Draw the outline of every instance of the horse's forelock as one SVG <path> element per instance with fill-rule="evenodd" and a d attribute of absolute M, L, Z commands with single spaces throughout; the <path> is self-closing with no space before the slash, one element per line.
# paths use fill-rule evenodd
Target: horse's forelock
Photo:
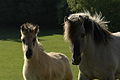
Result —
<path fill-rule="evenodd" d="M 37 31 L 40 31 L 38 30 L 39 27 L 30 23 L 25 23 L 21 26 L 21 31 L 24 35 L 25 33 L 37 32 Z M 37 27 L 38 27 L 38 28 Z M 36 30 L 37 29 L 37 30 Z"/>
<path fill-rule="evenodd" d="M 80 29 L 80 27 L 77 27 L 73 26 L 73 24 L 77 22 L 77 23 L 81 23 L 81 25 L 80 25 L 81 27 L 84 23 L 84 17 L 86 16 L 81 16 L 78 14 L 73 14 L 68 17 L 68 21 L 65 21 L 64 26 L 64 39 L 68 41 L 74 41 L 75 37 L 80 35 L 76 32 Z M 79 29 L 78 30 L 78 28 L 79 28 Z"/>
<path fill-rule="evenodd" d="M 70 28 L 70 24 L 67 20 L 65 23 L 64 21 L 64 39 L 67 41 L 71 40 L 70 39 L 69 37 L 70 33 L 69 35 Z"/>
<path fill-rule="evenodd" d="M 74 28 L 76 27 L 72 25 L 72 22 L 66 21 L 64 25 L 64 39 L 67 41 L 71 41 L 69 42 L 73 41 L 76 35 L 77 28 Z"/>

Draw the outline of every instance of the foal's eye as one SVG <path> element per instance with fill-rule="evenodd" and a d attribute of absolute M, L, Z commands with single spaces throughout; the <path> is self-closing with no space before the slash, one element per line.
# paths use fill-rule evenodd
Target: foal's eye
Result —
<path fill-rule="evenodd" d="M 34 43 L 36 40 L 36 38 L 34 38 L 33 41 Z"/>

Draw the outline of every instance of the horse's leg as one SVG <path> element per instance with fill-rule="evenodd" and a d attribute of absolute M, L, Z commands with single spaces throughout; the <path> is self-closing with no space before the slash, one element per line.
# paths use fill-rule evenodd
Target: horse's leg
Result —
<path fill-rule="evenodd" d="M 89 79 L 85 76 L 82 74 L 81 73 L 79 70 L 78 79 L 79 80 L 91 80 Z"/>

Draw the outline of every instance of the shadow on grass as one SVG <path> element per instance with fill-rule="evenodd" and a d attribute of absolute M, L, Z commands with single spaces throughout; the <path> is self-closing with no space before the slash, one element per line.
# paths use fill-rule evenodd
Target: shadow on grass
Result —
<path fill-rule="evenodd" d="M 0 40 L 8 41 L 12 40 L 11 41 L 21 42 L 20 37 L 21 36 L 20 32 L 20 28 L 8 28 L 4 27 L 6 28 L 3 27 L 1 28 L 0 29 Z M 39 37 L 43 36 L 47 36 L 55 34 L 62 34 L 63 33 L 62 29 L 58 28 L 56 29 L 40 29 L 40 31 L 38 35 Z M 40 40 L 41 42 L 41 39 Z M 43 40 L 42 39 L 42 41 L 43 41 Z"/>

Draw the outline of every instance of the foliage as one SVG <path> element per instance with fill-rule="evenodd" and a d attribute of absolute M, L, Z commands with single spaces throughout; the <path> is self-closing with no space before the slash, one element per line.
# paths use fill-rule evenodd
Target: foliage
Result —
<path fill-rule="evenodd" d="M 68 7 L 67 1 L 65 0 L 58 0 L 57 4 L 56 8 L 57 6 L 57 17 L 58 23 L 60 26 L 63 22 L 64 18 L 64 16 L 66 16 L 70 13 Z"/>
<path fill-rule="evenodd" d="M 35 23 L 41 25 L 48 26 L 55 25 L 57 24 L 56 20 L 57 22 L 56 17 L 56 0 L 49 0 L 51 1 L 45 0 L 4 0 L 0 1 L 0 15 L 1 13 L 0 18 L 1 16 L 0 20 L 1 24 L 20 24 L 20 25 L 25 22 L 30 22 Z"/>
<path fill-rule="evenodd" d="M 92 14 L 96 12 L 101 12 L 103 15 L 104 16 L 106 17 L 106 20 L 110 21 L 110 24 L 107 25 L 109 25 L 109 29 L 114 32 L 115 31 L 120 31 L 120 26 L 119 28 L 120 24 L 119 22 L 120 20 L 120 0 L 67 0 L 70 10 L 72 13 L 76 12 L 80 12 L 84 10 L 89 10 Z"/>
<path fill-rule="evenodd" d="M 120 29 L 120 10 L 120 0 L 49 0 L 51 1 L 45 0 L 1 0 L 0 3 L 0 21 L 1 25 L 5 24 L 7 26 L 12 25 L 10 24 L 16 25 L 14 24 L 20 25 L 25 22 L 31 22 L 37 24 L 38 24 L 43 27 L 52 28 L 52 27 L 54 28 L 59 25 L 63 23 L 64 17 L 64 16 L 68 16 L 71 12 L 72 13 L 80 12 L 84 10 L 89 10 L 92 14 L 96 11 L 97 12 L 102 12 L 103 16 L 107 17 L 106 18 L 106 20 L 110 21 L 109 28 L 112 31 L 119 31 Z"/>

